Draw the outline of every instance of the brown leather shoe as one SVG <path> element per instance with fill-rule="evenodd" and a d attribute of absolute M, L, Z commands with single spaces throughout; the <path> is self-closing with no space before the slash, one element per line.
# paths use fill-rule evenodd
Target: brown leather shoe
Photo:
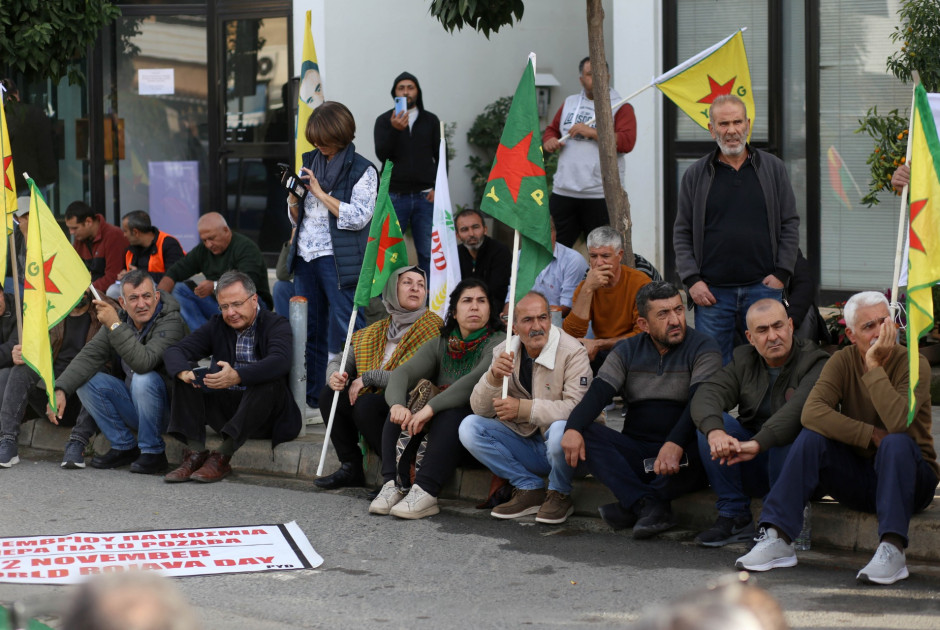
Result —
<path fill-rule="evenodd" d="M 191 474 L 191 480 L 204 483 L 211 483 L 220 481 L 232 472 L 229 462 L 231 458 L 230 456 L 225 456 L 217 452 L 211 452 L 204 464 L 195 472 Z"/>
<path fill-rule="evenodd" d="M 209 450 L 198 452 L 185 448 L 183 450 L 183 460 L 180 466 L 165 475 L 164 480 L 171 483 L 185 482 L 190 480 L 194 472 L 200 469 L 206 461 L 209 456 Z"/>

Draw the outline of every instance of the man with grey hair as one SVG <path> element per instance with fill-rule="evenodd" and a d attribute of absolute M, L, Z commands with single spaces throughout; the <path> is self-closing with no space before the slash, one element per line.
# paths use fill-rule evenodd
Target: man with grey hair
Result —
<path fill-rule="evenodd" d="M 856 575 L 859 582 L 890 584 L 909 576 L 904 555 L 911 516 L 931 504 L 940 476 L 931 431 L 930 367 L 924 356 L 919 357 L 914 398 L 909 407 L 908 393 L 910 374 L 907 350 L 896 342 L 897 328 L 890 316 L 888 301 L 878 292 L 862 292 L 851 297 L 845 306 L 846 332 L 853 345 L 837 351 L 826 364 L 803 409 L 801 421 L 804 428 L 795 440 L 776 483 L 766 498 L 760 520 L 762 534 L 753 550 L 736 561 L 736 568 L 757 571 L 797 565 L 797 558 L 791 541 L 801 532 L 804 505 L 818 490 L 850 508 L 877 514 L 880 543 L 871 561 Z"/>
<path fill-rule="evenodd" d="M 513 326 L 516 336 L 494 348 L 491 367 L 475 386 L 469 400 L 474 414 L 463 419 L 459 429 L 460 440 L 470 453 L 498 476 L 509 480 L 513 487 L 512 499 L 494 508 L 491 513 L 494 518 L 508 519 L 535 514 L 537 523 L 562 524 L 574 510 L 570 496 L 575 469 L 568 465 L 561 444 L 567 418 L 590 386 L 592 375 L 586 351 L 574 338 L 551 325 L 548 299 L 541 293 L 529 292 L 515 305 Z M 504 398 L 501 392 L 504 377 L 509 377 L 508 396 Z M 549 476 L 547 493 L 542 476 Z"/>
<path fill-rule="evenodd" d="M 290 393 L 288 381 L 292 348 L 292 332 L 288 319 L 260 307 L 255 284 L 247 274 L 229 270 L 219 277 L 216 289 L 219 311 L 207 323 L 167 351 L 164 359 L 167 372 L 174 377 L 170 420 L 168 433 L 184 444 L 182 464 L 164 477 L 167 482 L 197 481 L 206 483 L 220 481 L 232 471 L 229 462 L 233 454 L 248 438 L 270 438 L 274 447 L 297 436 L 301 427 L 301 414 Z M 223 441 L 218 449 L 210 453 L 206 446 L 206 424 L 221 434 Z M 197 362 L 209 356 L 212 362 L 208 368 L 196 368 Z"/>
<path fill-rule="evenodd" d="M 580 340 L 587 351 L 595 374 L 617 342 L 639 333 L 636 295 L 640 288 L 650 282 L 650 278 L 642 272 L 622 264 L 623 248 L 621 235 L 611 226 L 601 226 L 591 231 L 587 238 L 590 268 L 585 278 L 578 286 L 574 293 L 572 309 L 562 323 L 564 331 Z M 586 338 L 589 325 L 593 328 L 594 339 Z"/>
<path fill-rule="evenodd" d="M 130 472 L 146 474 L 164 473 L 167 467 L 163 434 L 166 424 L 170 378 L 163 367 L 163 356 L 167 348 L 182 339 L 188 333 L 175 298 L 156 290 L 154 281 L 146 271 L 136 269 L 125 276 L 121 283 L 120 311 L 105 300 L 93 300 L 101 328 L 81 350 L 55 382 L 56 414 L 47 406 L 46 415 L 56 425 L 66 411 L 67 397 L 76 394 L 110 443 L 110 450 L 91 459 L 92 467 L 103 469 L 117 468 L 130 464 Z M 111 374 L 105 369 L 112 362 Z"/>
<path fill-rule="evenodd" d="M 690 166 L 682 177 L 673 237 L 677 271 L 695 305 L 695 327 L 718 340 L 725 365 L 731 361 L 736 334 L 744 335 L 743 323 L 748 307 L 759 299 L 770 298 L 779 299 L 794 270 L 799 242 L 799 218 L 794 195 L 784 163 L 780 159 L 747 144 L 750 127 L 745 104 L 735 95 L 722 95 L 715 99 L 709 110 L 709 131 L 719 146 Z"/>

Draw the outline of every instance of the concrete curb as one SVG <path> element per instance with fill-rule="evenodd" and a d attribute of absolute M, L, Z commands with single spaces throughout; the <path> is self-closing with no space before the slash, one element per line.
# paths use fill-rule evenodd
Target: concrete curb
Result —
<path fill-rule="evenodd" d="M 237 472 L 264 474 L 312 481 L 315 477 L 326 428 L 322 425 L 307 425 L 306 435 L 272 450 L 268 440 L 250 440 L 233 456 L 232 465 Z M 814 547 L 873 553 L 878 544 L 877 521 L 874 515 L 855 512 L 830 501 L 813 504 L 812 541 Z M 912 519 L 909 534 L 911 543 L 906 556 L 919 561 L 940 562 L 940 508 L 936 502 Z M 442 498 L 478 503 L 487 498 L 492 474 L 486 469 L 459 468 L 441 493 Z M 673 509 L 682 527 L 694 531 L 700 531 L 712 524 L 716 516 L 714 503 L 716 495 L 710 490 L 703 490 L 673 502 Z M 22 424 L 19 443 L 23 446 L 41 450 L 62 452 L 70 432 L 69 428 L 55 426 L 44 420 L 33 420 Z M 575 515 L 589 518 L 597 527 L 604 527 L 597 517 L 597 507 L 616 500 L 611 492 L 592 478 L 574 480 Z M 367 483 L 375 487 L 380 485 L 379 459 L 371 452 L 367 460 Z M 167 443 L 167 455 L 171 462 L 181 462 L 181 445 L 171 438 Z M 340 465 L 331 447 L 324 467 L 325 475 L 333 472 Z M 107 452 L 110 444 L 99 434 L 93 445 L 95 453 Z M 208 448 L 216 447 L 221 443 L 217 437 L 209 437 Z M 760 500 L 752 501 L 753 514 L 759 514 Z"/>

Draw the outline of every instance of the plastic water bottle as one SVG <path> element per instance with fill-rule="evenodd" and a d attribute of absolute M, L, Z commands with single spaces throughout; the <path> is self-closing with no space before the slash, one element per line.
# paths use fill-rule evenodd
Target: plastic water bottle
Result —
<path fill-rule="evenodd" d="M 807 502 L 803 511 L 803 521 L 802 528 L 799 535 L 794 541 L 795 549 L 799 551 L 811 550 L 811 506 L 809 502 Z"/>

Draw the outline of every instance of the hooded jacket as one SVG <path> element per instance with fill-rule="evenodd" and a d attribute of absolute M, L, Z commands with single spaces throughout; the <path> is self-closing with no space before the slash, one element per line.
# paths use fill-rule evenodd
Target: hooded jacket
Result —
<path fill-rule="evenodd" d="M 390 94 L 395 98 L 395 88 L 400 81 L 409 80 L 415 83 L 418 93 L 414 102 L 419 114 L 411 128 L 399 131 L 390 124 L 394 108 L 382 113 L 376 120 L 374 128 L 374 141 L 377 158 L 382 166 L 387 159 L 394 164 L 389 187 L 391 193 L 413 193 L 431 189 L 435 186 L 440 142 L 440 122 L 438 117 L 424 109 L 422 91 L 416 76 L 404 71 L 394 80 Z"/>

